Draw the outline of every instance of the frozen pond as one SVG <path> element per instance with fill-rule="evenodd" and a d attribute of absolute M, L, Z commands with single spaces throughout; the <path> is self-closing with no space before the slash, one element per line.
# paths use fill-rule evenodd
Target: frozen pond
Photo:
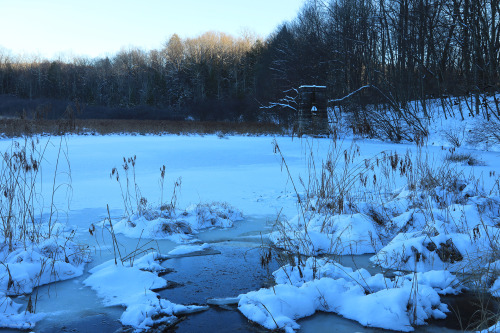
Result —
<path fill-rule="evenodd" d="M 169 272 L 161 277 L 170 282 L 169 287 L 158 292 L 160 297 L 175 303 L 205 305 L 209 299 L 232 297 L 272 285 L 272 272 L 279 267 L 276 261 L 265 267 L 261 267 L 261 256 L 277 216 L 292 219 L 298 212 L 295 185 L 288 178 L 287 171 L 297 180 L 308 176 L 308 166 L 304 156 L 310 152 L 315 154 L 318 166 L 327 153 L 330 145 L 329 139 L 305 141 L 277 138 L 287 163 L 287 170 L 282 167 L 280 158 L 273 153 L 272 137 L 230 137 L 222 140 L 214 136 L 201 137 L 155 136 L 137 137 L 116 135 L 107 137 L 69 137 L 65 143 L 68 151 L 69 169 L 59 166 L 59 181 L 68 181 L 67 174 L 71 174 L 70 201 L 67 192 L 55 193 L 54 202 L 60 207 L 70 202 L 70 208 L 61 209 L 58 219 L 75 231 L 74 241 L 87 246 L 93 261 L 86 265 L 83 275 L 72 279 L 39 287 L 36 293 L 36 313 L 47 313 L 47 317 L 36 324 L 36 332 L 70 331 L 89 332 L 114 332 L 122 328 L 119 320 L 124 308 L 116 306 L 106 307 L 94 291 L 83 283 L 90 275 L 89 270 L 114 257 L 112 242 L 109 232 L 98 227 L 93 236 L 88 232 L 91 225 L 97 225 L 107 217 L 107 204 L 114 222 L 123 215 L 124 205 L 120 185 L 109 176 L 113 167 L 120 167 L 123 157 L 137 155 L 137 184 L 150 205 L 158 205 L 162 195 L 162 203 L 170 202 L 174 180 L 182 177 L 182 183 L 176 204 L 182 208 L 201 203 L 226 202 L 243 212 L 244 219 L 236 222 L 232 228 L 204 230 L 194 235 L 199 243 L 210 243 L 210 252 L 168 259 L 161 264 Z M 214 332 L 261 332 L 266 330 L 244 317 L 233 303 L 220 306 L 211 306 L 208 310 L 183 316 L 174 328 L 179 332 L 203 331 L 209 324 Z M 301 326 L 300 332 L 336 331 L 341 332 L 381 332 L 385 330 L 365 328 L 356 322 L 331 313 L 318 313 L 297 321 Z M 117 233 L 117 240 L 125 254 L 142 247 L 165 254 L 180 245 L 170 240 L 156 240 L 129 238 Z M 369 140 L 361 146 L 358 158 L 369 158 L 382 151 L 397 151 L 402 157 L 408 151 L 417 151 L 413 145 L 395 145 Z M 485 152 L 480 156 L 485 163 L 466 171 L 487 177 L 493 170 L 500 175 L 500 158 L 496 152 Z M 41 195 L 49 199 L 51 189 L 57 145 L 48 147 L 45 158 L 48 164 L 44 171 Z M 336 257 L 344 267 L 365 268 L 372 274 L 381 272 L 369 262 L 370 254 Z M 457 332 L 461 331 L 441 327 L 437 321 L 425 326 L 416 327 L 416 332 Z M 429 147 L 431 163 L 441 164 L 443 152 L 441 147 Z M 165 190 L 163 194 L 158 183 L 161 165 L 166 165 Z M 0 149 L 5 150 L 12 142 L 5 140 L 0 142 Z M 20 296 L 16 301 L 26 306 L 29 299 Z M 453 321 L 453 312 L 447 315 Z"/>
<path fill-rule="evenodd" d="M 233 228 L 208 230 L 196 235 L 201 241 L 212 244 L 212 250 L 209 254 L 189 256 L 171 259 L 164 262 L 163 266 L 172 270 L 164 276 L 173 286 L 158 293 L 161 297 L 180 304 L 206 304 L 208 299 L 232 297 L 254 290 L 272 285 L 272 277 L 270 273 L 279 267 L 274 260 L 269 267 L 263 268 L 260 263 L 263 245 L 267 244 L 267 236 L 274 222 L 268 218 L 251 218 L 236 223 Z M 74 332 L 118 332 L 123 328 L 119 321 L 123 307 L 104 307 L 95 292 L 81 283 L 90 275 L 86 273 L 82 276 L 74 279 L 40 287 L 38 291 L 37 311 L 51 314 L 37 324 L 37 332 Z M 218 332 L 266 332 L 269 331 L 247 320 L 238 310 L 236 305 L 212 306 L 206 311 L 185 316 L 175 327 L 175 332 L 195 332 L 204 330 L 210 324 L 210 330 Z M 383 332 L 384 330 L 366 328 L 355 322 L 334 314 L 318 313 L 312 316 L 299 321 L 301 328 L 299 332 L 309 333 L 318 332 Z M 80 234 L 81 240 L 96 248 L 93 252 L 94 261 L 88 267 L 93 267 L 113 257 L 109 247 L 111 241 L 105 232 L 98 236 L 98 243 L 82 229 Z M 340 261 L 344 266 L 361 267 L 368 267 L 370 255 L 340 257 Z M 89 219 L 94 222 L 104 217 L 104 211 L 94 210 L 85 210 L 73 214 L 74 219 Z M 435 325 L 417 327 L 416 332 L 462 332 Z M 168 252 L 178 245 L 167 240 L 161 240 L 154 243 L 161 252 Z M 125 246 L 136 246 L 137 240 L 119 236 L 119 242 Z M 4 332 L 18 332 L 13 330 L 0 330 Z M 372 267 L 373 272 L 380 270 Z"/>
<path fill-rule="evenodd" d="M 209 255 L 197 255 L 171 259 L 165 262 L 164 266 L 173 270 L 163 277 L 173 283 L 174 287 L 159 292 L 160 296 L 179 303 L 206 304 L 207 298 L 233 297 L 246 292 L 270 285 L 270 274 L 277 266 L 270 266 L 268 270 L 260 266 L 261 246 L 267 242 L 266 236 L 273 224 L 266 219 L 258 218 L 237 222 L 233 228 L 208 230 L 199 234 L 198 238 L 204 242 L 214 244 Z M 81 283 L 90 275 L 86 273 L 77 278 L 52 284 L 38 288 L 38 299 L 35 311 L 50 314 L 47 318 L 37 323 L 37 332 L 71 331 L 86 332 L 114 332 L 122 327 L 119 320 L 123 307 L 104 307 L 95 292 Z M 221 331 L 247 327 L 250 332 L 263 331 L 256 325 L 249 324 L 247 319 L 234 308 L 230 310 L 219 308 L 212 308 L 204 312 L 188 316 L 178 324 L 178 332 L 198 331 L 197 326 L 202 327 L 212 320 L 221 320 Z M 79 234 L 80 240 L 91 246 L 94 259 L 88 268 L 94 267 L 105 261 L 114 258 L 110 248 L 111 240 L 107 232 L 97 233 L 97 241 L 83 227 Z M 104 212 L 87 210 L 72 214 L 72 219 L 88 218 L 94 223 L 103 217 Z M 175 248 L 178 244 L 165 240 L 154 241 L 154 248 L 165 253 Z M 128 248 L 137 246 L 138 240 L 118 236 L 119 243 Z M 26 304 L 26 299 L 21 297 L 16 300 Z M 17 332 L 4 329 L 5 332 Z"/>

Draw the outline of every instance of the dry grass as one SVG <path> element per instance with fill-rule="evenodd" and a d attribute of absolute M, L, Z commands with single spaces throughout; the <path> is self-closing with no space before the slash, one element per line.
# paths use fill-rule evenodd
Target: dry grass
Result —
<path fill-rule="evenodd" d="M 0 215 L 0 234 L 9 246 L 9 252 L 13 251 L 18 241 L 24 245 L 41 241 L 51 238 L 54 226 L 59 210 L 54 203 L 54 195 L 58 190 L 71 192 L 71 168 L 66 158 L 67 154 L 64 150 L 63 136 L 59 143 L 59 152 L 56 158 L 52 192 L 49 203 L 50 211 L 47 219 L 48 229 L 44 231 L 38 218 L 43 215 L 45 209 L 49 209 L 44 204 L 44 198 L 42 197 L 41 176 L 42 163 L 45 159 L 45 152 L 49 143 L 41 144 L 36 138 L 27 137 L 18 141 L 13 142 L 11 147 L 1 154 L 0 169 Z M 67 177 L 65 183 L 60 183 L 60 176 L 64 173 Z"/>
<path fill-rule="evenodd" d="M 474 155 L 475 154 L 469 153 L 453 153 L 446 155 L 445 160 L 451 162 L 456 163 L 460 163 L 464 165 L 475 166 L 481 165 L 485 165 L 486 164 Z"/>
<path fill-rule="evenodd" d="M 157 135 L 166 134 L 215 134 L 222 136 L 229 134 L 260 135 L 284 134 L 283 129 L 274 124 L 264 123 L 249 123 L 215 122 L 175 121 L 151 120 L 110 120 L 88 119 L 64 120 L 50 120 L 40 119 L 36 120 L 11 118 L 9 119 L 0 119 L 0 134 L 4 137 L 18 137 L 26 135 L 42 134 L 53 135 L 68 133 L 90 135 L 103 135 L 124 133 L 140 135 L 153 134 Z"/>

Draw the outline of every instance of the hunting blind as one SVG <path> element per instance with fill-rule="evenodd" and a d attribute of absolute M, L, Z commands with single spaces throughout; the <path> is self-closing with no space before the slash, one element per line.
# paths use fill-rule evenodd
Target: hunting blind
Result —
<path fill-rule="evenodd" d="M 303 85 L 298 88 L 299 94 L 299 103 L 298 126 L 299 134 L 328 135 L 329 131 L 327 108 L 326 90 L 326 86 Z"/>

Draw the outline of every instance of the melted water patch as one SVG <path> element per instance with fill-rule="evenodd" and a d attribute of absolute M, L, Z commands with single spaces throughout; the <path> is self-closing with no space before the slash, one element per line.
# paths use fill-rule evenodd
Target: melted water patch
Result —
<path fill-rule="evenodd" d="M 160 296 L 175 303 L 192 304 L 206 304 L 208 298 L 219 298 L 232 297 L 272 285 L 272 273 L 278 266 L 274 264 L 267 268 L 260 266 L 262 250 L 257 244 L 245 242 L 226 242 L 213 244 L 213 250 L 221 251 L 219 255 L 187 257 L 167 260 L 163 265 L 168 268 L 172 268 L 176 271 L 163 277 L 183 285 L 181 287 L 160 292 Z"/>
<path fill-rule="evenodd" d="M 163 266 L 175 269 L 175 272 L 166 275 L 165 278 L 181 284 L 179 287 L 159 292 L 160 296 L 175 303 L 192 304 L 207 304 L 207 299 L 232 297 L 268 286 L 272 284 L 272 273 L 277 267 L 276 263 L 267 268 L 260 266 L 262 251 L 258 243 L 242 242 L 221 242 L 212 244 L 214 250 L 221 251 L 218 255 L 190 257 L 171 259 L 165 262 Z M 206 331 L 208 326 L 210 331 L 219 332 L 267 332 L 256 324 L 251 323 L 238 311 L 236 306 L 212 306 L 208 311 L 188 316 L 174 327 L 176 332 L 191 332 Z"/>
<path fill-rule="evenodd" d="M 258 333 L 271 332 L 250 321 L 245 317 L 236 309 L 230 310 L 215 307 L 209 308 L 209 310 L 191 315 L 180 322 L 172 329 L 172 332 L 184 332 L 188 333 L 195 332 L 207 332 L 230 333 L 234 332 L 247 333 Z"/>
<path fill-rule="evenodd" d="M 441 301 L 447 304 L 450 311 L 445 319 L 440 321 L 433 321 L 434 325 L 453 329 L 461 331 L 468 330 L 483 330 L 495 324 L 500 314 L 500 301 L 489 294 L 481 293 L 475 293 L 466 291 L 459 295 L 451 295 L 441 296 Z"/>

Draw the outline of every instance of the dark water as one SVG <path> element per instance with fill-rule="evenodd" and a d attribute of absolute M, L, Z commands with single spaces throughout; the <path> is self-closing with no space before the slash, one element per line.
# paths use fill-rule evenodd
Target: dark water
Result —
<path fill-rule="evenodd" d="M 229 310 L 213 307 L 206 311 L 188 316 L 169 331 L 172 332 L 217 332 L 224 333 L 237 332 L 248 333 L 269 332 L 269 331 L 246 319 L 237 309 Z"/>
<path fill-rule="evenodd" d="M 159 292 L 160 296 L 175 303 L 186 304 L 206 304 L 208 298 L 220 298 L 235 297 L 243 293 L 269 286 L 271 279 L 270 273 L 278 268 L 276 264 L 271 263 L 269 269 L 261 267 L 261 249 L 256 243 L 240 242 L 225 242 L 212 245 L 213 249 L 221 253 L 215 255 L 191 257 L 172 259 L 164 263 L 164 267 L 176 269 L 174 272 L 164 276 L 167 280 L 182 284 L 178 287 Z M 209 310 L 187 316 L 171 331 L 180 332 L 266 332 L 262 328 L 250 322 L 237 310 L 236 306 L 221 307 L 213 305 Z"/>
<path fill-rule="evenodd" d="M 186 304 L 206 304 L 207 298 L 216 298 L 235 297 L 240 294 L 259 289 L 269 285 L 272 277 L 270 273 L 279 267 L 275 264 L 271 264 L 269 270 L 260 266 L 261 249 L 255 243 L 231 242 L 212 244 L 212 249 L 220 252 L 220 254 L 205 256 L 186 257 L 166 261 L 163 266 L 176 270 L 164 276 L 167 280 L 176 282 L 183 285 L 176 288 L 159 292 L 160 296 L 175 303 Z"/>
<path fill-rule="evenodd" d="M 109 333 L 113 333 L 121 330 L 122 326 L 120 322 L 117 320 L 104 313 L 84 313 L 75 318 L 70 318 L 66 321 L 55 323 L 37 325 L 36 332 L 40 333 L 63 332 L 96 333 L 94 332 Z"/>
<path fill-rule="evenodd" d="M 491 296 L 490 294 L 466 291 L 459 295 L 451 295 L 441 296 L 441 301 L 447 304 L 450 311 L 446 319 L 433 322 L 433 325 L 450 328 L 462 331 L 463 330 L 482 330 L 493 325 L 500 314 L 500 300 Z"/>

